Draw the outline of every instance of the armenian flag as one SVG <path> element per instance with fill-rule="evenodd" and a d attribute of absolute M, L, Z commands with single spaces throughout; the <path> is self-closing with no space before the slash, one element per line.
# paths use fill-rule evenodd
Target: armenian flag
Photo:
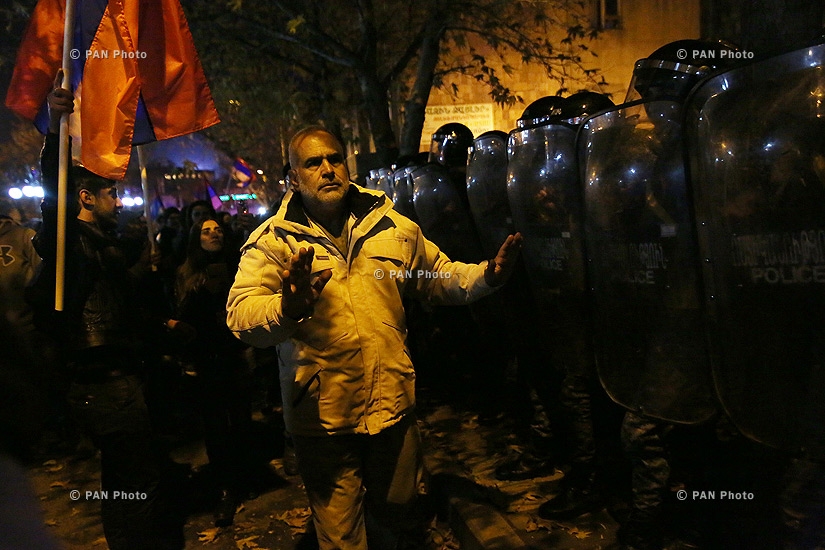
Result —
<path fill-rule="evenodd" d="M 77 0 L 74 24 L 74 46 L 70 53 L 73 63 L 71 88 L 76 98 L 76 108 L 72 123 L 75 146 L 80 145 L 80 160 L 86 168 L 104 177 L 123 179 L 129 161 L 132 146 L 175 137 L 203 129 L 220 122 L 179 0 Z M 48 129 L 48 118 L 45 103 L 62 60 L 65 0 L 39 0 L 19 50 L 13 77 L 6 99 L 6 105 L 21 116 L 34 122 L 43 133 Z"/>
<path fill-rule="evenodd" d="M 251 167 L 243 158 L 238 157 L 233 165 L 232 174 L 235 179 L 244 187 L 256 179 Z"/>

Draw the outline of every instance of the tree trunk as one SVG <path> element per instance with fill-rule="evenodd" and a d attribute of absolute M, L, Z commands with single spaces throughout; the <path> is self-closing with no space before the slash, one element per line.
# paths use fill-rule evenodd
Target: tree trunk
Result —
<path fill-rule="evenodd" d="M 430 18 L 425 28 L 417 66 L 415 79 L 410 97 L 405 103 L 404 120 L 401 135 L 400 156 L 414 155 L 419 151 L 425 117 L 425 111 L 433 83 L 435 69 L 439 59 L 440 51 L 440 43 L 444 28 L 436 11 Z"/>
<path fill-rule="evenodd" d="M 382 163 L 388 167 L 396 160 L 398 153 L 398 148 L 395 135 L 393 131 L 389 114 L 389 106 L 386 88 L 380 82 L 373 72 L 360 71 L 358 77 L 370 126 L 370 130 L 377 153 Z"/>

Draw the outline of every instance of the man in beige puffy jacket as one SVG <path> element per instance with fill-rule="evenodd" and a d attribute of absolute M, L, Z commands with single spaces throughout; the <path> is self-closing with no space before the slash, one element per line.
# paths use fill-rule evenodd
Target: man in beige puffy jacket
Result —
<path fill-rule="evenodd" d="M 420 439 L 415 420 L 415 373 L 406 343 L 407 334 L 402 297 L 411 296 L 437 304 L 466 304 L 487 295 L 508 279 L 522 244 L 520 234 L 509 236 L 494 259 L 479 265 L 452 262 L 424 237 L 416 224 L 394 211 L 385 194 L 367 190 L 351 183 L 339 139 L 319 126 L 298 131 L 289 145 L 291 190 L 284 196 L 277 213 L 254 232 L 244 246 L 240 266 L 228 300 L 227 326 L 243 341 L 261 347 L 279 345 L 281 385 L 286 425 L 295 442 L 299 469 L 306 487 L 321 549 L 367 549 L 366 516 L 370 518 L 369 548 L 396 548 L 416 496 L 421 469 Z"/>

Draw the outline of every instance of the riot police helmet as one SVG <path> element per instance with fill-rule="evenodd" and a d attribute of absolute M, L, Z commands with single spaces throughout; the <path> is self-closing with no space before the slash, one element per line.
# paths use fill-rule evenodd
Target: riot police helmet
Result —
<path fill-rule="evenodd" d="M 724 41 L 690 39 L 671 42 L 659 48 L 647 57 L 636 62 L 632 79 L 624 102 L 628 102 L 642 98 L 649 101 L 660 99 L 683 100 L 699 80 L 710 74 L 732 66 L 739 62 L 739 47 Z"/>
<path fill-rule="evenodd" d="M 473 159 L 477 152 L 486 149 L 500 147 L 504 152 L 505 158 L 506 160 L 506 145 L 508 141 L 508 134 L 499 130 L 491 130 L 483 133 L 476 137 L 469 151 L 468 158 L 468 165 L 473 162 Z"/>
<path fill-rule="evenodd" d="M 493 138 L 499 138 L 507 142 L 507 133 L 499 130 L 491 130 L 493 131 L 488 131 L 481 134 L 473 141 L 477 142 L 481 140 L 485 140 Z"/>
<path fill-rule="evenodd" d="M 565 98 L 557 95 L 555 96 L 546 96 L 538 99 L 527 106 L 517 123 L 517 128 L 525 128 L 529 126 L 535 126 L 551 120 L 560 114 L 560 107 Z"/>
<path fill-rule="evenodd" d="M 434 162 L 447 167 L 465 167 L 467 161 L 468 149 L 472 145 L 474 137 L 473 132 L 466 126 L 460 123 L 453 123 L 446 124 L 437 129 L 432 135 L 431 145 L 428 158 L 429 162 Z"/>
<path fill-rule="evenodd" d="M 615 106 L 614 102 L 605 94 L 589 91 L 583 91 L 574 94 L 564 99 L 560 106 L 558 119 L 568 124 L 578 125 L 587 117 L 601 111 Z"/>

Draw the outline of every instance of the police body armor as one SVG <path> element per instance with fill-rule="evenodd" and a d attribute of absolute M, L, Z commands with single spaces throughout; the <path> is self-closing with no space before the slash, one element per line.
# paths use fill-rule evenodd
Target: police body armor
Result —
<path fill-rule="evenodd" d="M 731 419 L 746 436 L 768 445 L 793 450 L 805 448 L 820 460 L 825 460 L 825 271 L 825 45 L 817 45 L 719 74 L 697 87 L 686 109 L 687 137 L 696 215 L 696 226 L 705 279 L 705 297 L 712 325 L 713 376 L 718 396 Z"/>
<path fill-rule="evenodd" d="M 578 140 L 585 205 L 585 237 L 588 254 L 588 271 L 594 314 L 595 340 L 599 378 L 606 392 L 617 404 L 637 413 L 676 423 L 699 423 L 713 416 L 715 409 L 709 378 L 709 360 L 705 342 L 697 255 L 685 179 L 680 103 L 673 100 L 641 101 L 625 104 L 584 121 Z"/>
<path fill-rule="evenodd" d="M 494 259 L 503 241 L 514 231 L 507 193 L 507 134 L 499 131 L 485 132 L 475 139 L 469 154 L 466 177 L 467 193 L 471 211 L 486 257 Z"/>

